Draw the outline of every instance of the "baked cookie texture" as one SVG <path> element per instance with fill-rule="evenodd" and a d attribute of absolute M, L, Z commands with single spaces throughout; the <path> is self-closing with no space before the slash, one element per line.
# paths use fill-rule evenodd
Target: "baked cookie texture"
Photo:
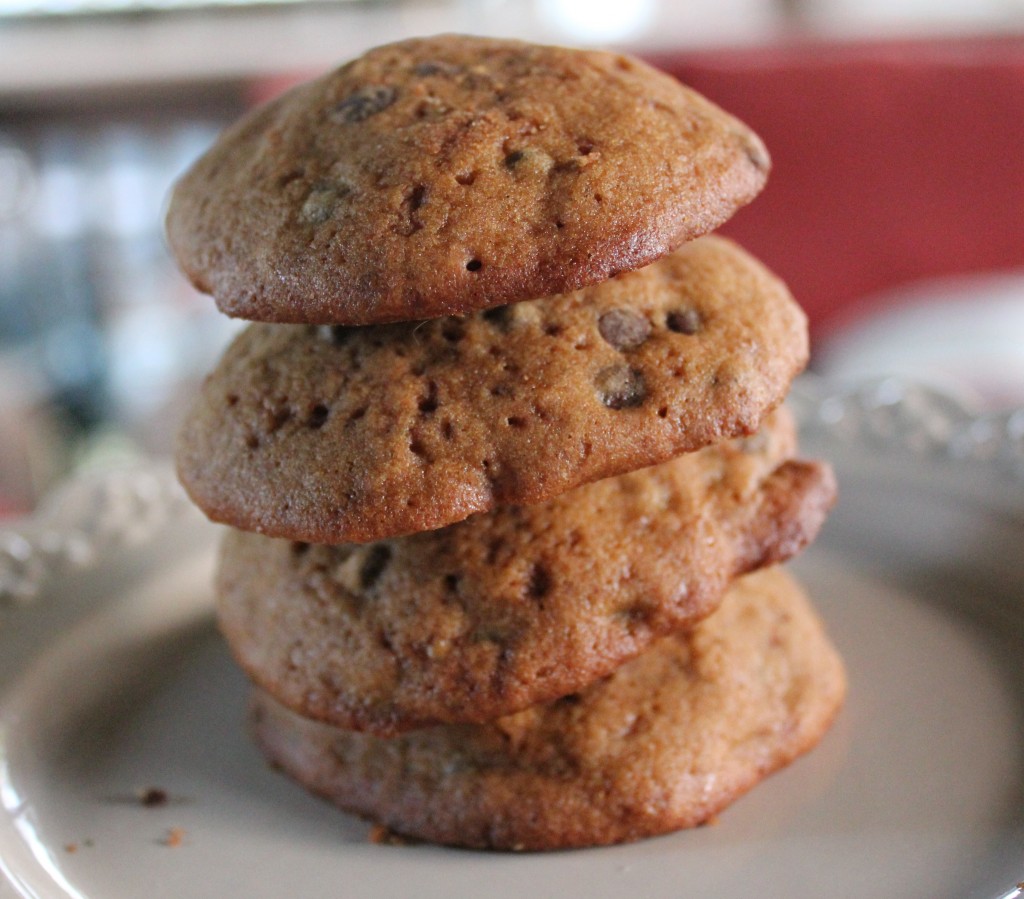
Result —
<path fill-rule="evenodd" d="M 445 725 L 387 739 L 340 730 L 296 716 L 259 691 L 253 697 L 252 720 L 257 741 L 271 761 L 303 785 L 346 809 L 381 822 L 397 833 L 441 843 L 478 848 L 537 850 L 618 843 L 703 823 L 767 775 L 818 743 L 844 699 L 845 679 L 841 662 L 797 584 L 775 568 L 738 580 L 717 611 L 689 631 L 664 638 L 640 656 L 582 692 L 481 725 Z"/>
<path fill-rule="evenodd" d="M 218 575 L 219 623 L 238 661 L 254 681 L 296 712 L 337 725 L 387 735 L 440 722 L 480 722 L 576 691 L 646 649 L 658 636 L 687 626 L 711 612 L 735 576 L 791 557 L 815 537 L 835 496 L 831 470 L 820 464 L 790 460 L 796 443 L 790 418 L 780 411 L 757 437 L 712 447 L 651 468 L 594 483 L 534 507 L 505 506 L 444 529 L 362 546 L 310 546 L 234 531 L 225 536 Z"/>
<path fill-rule="evenodd" d="M 180 434 L 177 457 L 180 478 L 195 502 L 214 520 L 268 535 L 319 543 L 365 542 L 444 526 L 497 506 L 541 502 L 582 484 L 653 464 L 736 435 L 753 433 L 766 413 L 780 403 L 809 354 L 805 318 L 783 284 L 754 259 L 728 240 L 705 236 L 644 269 L 568 294 L 520 303 L 463 317 L 365 328 L 252 325 L 237 338 L 206 383 Z"/>
<path fill-rule="evenodd" d="M 367 324 L 438 317 L 570 291 L 646 265 L 685 241 L 715 228 L 763 188 L 770 157 L 755 133 L 693 91 L 635 59 L 603 52 L 573 50 L 485 38 L 441 36 L 386 45 L 256 110 L 231 127 L 179 182 L 170 201 L 166 234 L 182 268 L 198 288 L 213 295 L 224 313 L 252 320 L 300 323 Z"/>

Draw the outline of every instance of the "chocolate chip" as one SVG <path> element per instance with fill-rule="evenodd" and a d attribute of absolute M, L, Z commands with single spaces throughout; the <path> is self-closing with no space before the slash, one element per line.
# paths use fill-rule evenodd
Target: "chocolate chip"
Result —
<path fill-rule="evenodd" d="M 368 85 L 359 89 L 335 106 L 328 115 L 330 121 L 340 124 L 346 124 L 362 122 L 387 108 L 395 102 L 398 92 L 394 87 L 386 85 Z"/>
<path fill-rule="evenodd" d="M 508 152 L 504 158 L 504 166 L 518 175 L 528 175 L 532 173 L 539 175 L 546 175 L 554 165 L 554 160 L 546 151 L 533 147 L 526 147 Z"/>
<path fill-rule="evenodd" d="M 641 372 L 622 363 L 606 367 L 599 371 L 595 379 L 595 385 L 602 403 L 608 407 L 615 410 L 640 406 L 646 397 L 646 385 Z"/>
<path fill-rule="evenodd" d="M 671 331 L 688 335 L 694 335 L 701 330 L 703 323 L 702 315 L 694 308 L 686 308 L 670 312 L 666 318 L 666 325 Z"/>
<path fill-rule="evenodd" d="M 417 64 L 413 69 L 414 74 L 421 77 L 425 77 L 437 75 L 452 76 L 457 75 L 462 69 L 458 66 L 446 62 L 429 60 Z"/>
<path fill-rule="evenodd" d="M 605 313 L 599 318 L 598 325 L 599 332 L 606 342 L 616 349 L 621 351 L 633 349 L 642 344 L 648 337 L 651 331 L 651 324 L 647 319 L 638 313 L 623 309 L 614 309 Z"/>
<path fill-rule="evenodd" d="M 437 97 L 428 96 L 419 102 L 415 109 L 415 115 L 417 119 L 424 120 L 437 120 L 451 112 L 451 108 Z"/>
<path fill-rule="evenodd" d="M 312 224 L 320 224 L 331 218 L 340 201 L 351 192 L 351 188 L 344 184 L 318 184 L 313 187 L 306 199 L 300 212 L 301 218 L 306 222 Z"/>

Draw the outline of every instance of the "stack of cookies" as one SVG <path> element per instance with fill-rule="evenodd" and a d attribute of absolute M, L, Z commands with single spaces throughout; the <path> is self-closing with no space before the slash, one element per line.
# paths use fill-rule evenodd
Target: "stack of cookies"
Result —
<path fill-rule="evenodd" d="M 626 56 L 446 35 L 382 47 L 252 113 L 228 131 L 176 186 L 168 217 L 168 237 L 184 270 L 228 314 L 254 320 L 226 352 L 183 427 L 178 456 L 180 478 L 210 518 L 229 524 L 218 574 L 219 619 L 232 651 L 253 682 L 255 738 L 271 761 L 310 789 L 401 834 L 471 847 L 542 849 L 620 842 L 704 822 L 764 776 L 815 744 L 831 722 L 845 690 L 841 664 L 797 585 L 775 567 L 813 540 L 835 495 L 828 466 L 797 460 L 793 424 L 780 403 L 808 357 L 805 320 L 782 283 L 736 245 L 708 233 L 760 191 L 770 165 L 763 145 L 745 126 L 674 80 Z"/>

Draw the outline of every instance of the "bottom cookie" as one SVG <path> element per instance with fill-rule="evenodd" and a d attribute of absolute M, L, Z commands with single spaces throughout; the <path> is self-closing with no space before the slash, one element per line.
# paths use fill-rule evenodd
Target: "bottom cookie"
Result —
<path fill-rule="evenodd" d="M 479 848 L 543 850 L 619 843 L 704 823 L 764 777 L 817 744 L 838 711 L 846 689 L 842 664 L 800 588 L 782 570 L 770 569 L 744 577 L 731 588 L 719 610 L 686 633 L 664 638 L 642 655 L 584 691 L 481 725 L 441 725 L 389 739 L 338 729 L 297 716 L 257 689 L 253 695 L 252 718 L 256 739 L 270 761 L 312 791 L 399 834 L 445 844 Z"/>

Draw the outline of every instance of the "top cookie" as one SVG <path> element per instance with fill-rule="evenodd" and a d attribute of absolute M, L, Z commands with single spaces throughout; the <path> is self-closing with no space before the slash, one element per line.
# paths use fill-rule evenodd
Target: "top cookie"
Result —
<path fill-rule="evenodd" d="M 181 266 L 197 287 L 214 295 L 220 309 L 231 316 L 272 322 L 366 324 L 437 317 L 568 291 L 646 265 L 685 241 L 716 227 L 761 190 L 770 164 L 762 143 L 748 128 L 685 86 L 635 59 L 609 53 L 530 45 L 521 42 L 449 35 L 386 45 L 256 110 L 231 127 L 176 185 L 167 219 L 168 238 Z"/>

